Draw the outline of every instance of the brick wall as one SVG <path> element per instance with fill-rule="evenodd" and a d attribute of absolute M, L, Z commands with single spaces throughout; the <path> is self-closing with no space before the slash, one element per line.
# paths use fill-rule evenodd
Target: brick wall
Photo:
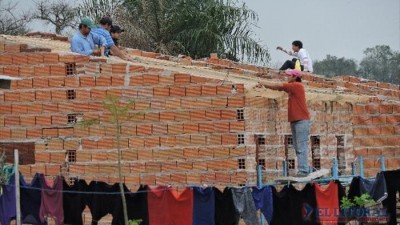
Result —
<path fill-rule="evenodd" d="M 237 158 L 246 156 L 246 148 L 237 144 L 237 134 L 244 131 L 245 125 L 243 121 L 237 121 L 236 110 L 244 107 L 244 88 L 242 84 L 235 84 L 237 94 L 231 95 L 232 84 L 215 80 L 140 66 L 91 62 L 89 58 L 76 55 L 60 55 L 52 53 L 2 53 L 2 59 L 11 58 L 11 60 L 1 63 L 3 74 L 21 78 L 12 82 L 10 90 L 4 90 L 0 96 L 1 106 L 0 115 L 1 121 L 0 138 L 2 142 L 19 142 L 28 140 L 35 143 L 35 165 L 22 166 L 23 175 L 28 176 L 38 172 L 54 175 L 61 173 L 67 176 L 79 176 L 88 180 L 95 179 L 114 183 L 117 179 L 117 154 L 115 132 L 115 125 L 108 123 L 109 113 L 104 110 L 102 102 L 107 95 L 119 96 L 123 101 L 135 100 L 130 113 L 137 115 L 130 121 L 125 121 L 121 129 L 121 143 L 124 181 L 129 185 L 136 185 L 140 183 L 161 185 L 161 184 L 246 183 L 246 174 L 242 171 L 237 171 Z M 86 128 L 74 124 L 73 116 L 88 119 L 99 119 L 98 123 Z M 68 149 L 76 152 L 76 163 L 66 163 Z M 72 75 L 68 75 L 69 65 L 77 65 Z"/>
<path fill-rule="evenodd" d="M 3 89 L 0 93 L 0 143 L 34 142 L 35 164 L 21 166 L 22 173 L 28 177 L 37 172 L 43 172 L 50 176 L 62 174 L 68 177 L 102 180 L 110 183 L 117 181 L 117 158 L 116 127 L 108 121 L 110 114 L 104 110 L 102 103 L 107 95 L 117 96 L 125 103 L 132 99 L 134 103 L 131 109 L 132 120 L 124 122 L 121 128 L 121 143 L 124 181 L 130 188 L 140 183 L 153 185 L 172 184 L 235 184 L 254 183 L 256 179 L 255 169 L 258 162 L 265 166 L 266 181 L 277 175 L 282 171 L 282 160 L 287 159 L 296 162 L 294 151 L 290 143 L 290 128 L 287 119 L 287 96 L 276 99 L 245 96 L 244 85 L 137 65 L 113 63 L 78 55 L 46 52 L 23 52 L 28 46 L 5 43 L 0 43 L 0 73 L 22 79 L 12 81 L 10 90 Z M 366 157 L 367 175 L 373 175 L 378 167 L 376 159 L 380 154 L 387 156 L 387 168 L 399 168 L 399 103 L 375 102 L 358 104 L 342 101 L 314 101 L 308 103 L 312 118 L 310 148 L 310 163 L 316 166 L 331 167 L 333 157 L 338 157 L 341 173 L 350 173 L 350 164 L 358 154 Z M 85 128 L 74 123 L 78 118 L 99 120 L 96 124 Z M 308 86 L 317 86 L 324 80 L 306 75 L 305 80 Z M 236 66 L 226 60 L 210 59 L 214 66 Z M 235 65 L 239 68 L 266 73 L 269 72 L 253 66 Z M 265 140 L 257 149 L 255 135 Z M 390 93 L 397 93 L 392 86 L 384 87 L 393 89 Z M 232 93 L 232 88 L 238 89 L 236 93 Z"/>
<path fill-rule="evenodd" d="M 392 169 L 397 169 L 400 165 L 400 108 L 399 104 L 387 102 L 372 102 L 368 104 L 358 104 L 354 106 L 354 113 L 352 117 L 352 121 L 354 138 L 354 154 L 365 157 L 364 166 L 368 168 L 365 175 L 371 175 L 377 172 L 380 168 L 380 163 L 378 159 L 379 155 L 384 155 L 386 159 L 386 167 Z"/>

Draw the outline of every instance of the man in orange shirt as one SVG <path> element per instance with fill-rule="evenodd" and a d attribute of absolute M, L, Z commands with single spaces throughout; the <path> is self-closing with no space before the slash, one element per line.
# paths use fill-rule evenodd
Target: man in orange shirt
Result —
<path fill-rule="evenodd" d="M 302 73 L 297 70 L 286 70 L 286 74 L 290 76 L 288 83 L 280 84 L 273 85 L 260 82 L 256 87 L 263 87 L 268 88 L 274 90 L 283 91 L 287 92 L 289 96 L 288 103 L 288 121 L 290 122 L 292 134 L 294 148 L 295 148 L 298 164 L 298 170 L 297 177 L 306 177 L 311 171 L 308 162 L 308 138 L 310 130 L 310 115 L 307 107 L 305 95 L 305 90 L 301 80 Z"/>

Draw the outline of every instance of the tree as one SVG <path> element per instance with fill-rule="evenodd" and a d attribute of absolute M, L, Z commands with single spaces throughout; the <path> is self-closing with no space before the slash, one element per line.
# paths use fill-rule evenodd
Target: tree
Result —
<path fill-rule="evenodd" d="M 124 224 L 130 224 L 128 223 L 134 224 L 136 220 L 128 222 L 127 206 L 123 184 L 122 175 L 122 169 L 121 162 L 122 154 L 120 144 L 121 129 L 123 121 L 128 121 L 137 114 L 131 115 L 130 111 L 134 103 L 133 101 L 125 102 L 118 98 L 113 96 L 107 96 L 103 103 L 104 108 L 111 114 L 109 118 L 109 122 L 115 126 L 116 130 L 115 137 L 116 135 L 118 158 L 118 166 L 119 186 L 121 194 L 124 218 Z M 84 127 L 92 126 L 97 123 L 98 123 L 98 119 L 90 119 L 86 120 L 83 120 L 79 123 Z"/>
<path fill-rule="evenodd" d="M 0 34 L 15 35 L 22 35 L 28 32 L 29 31 L 26 25 L 30 22 L 31 18 L 31 17 L 28 13 L 24 12 L 22 12 L 18 13 L 16 9 L 15 9 L 18 3 L 14 2 L 11 2 L 5 3 L 1 0 L 0 1 Z"/>
<path fill-rule="evenodd" d="M 357 73 L 357 64 L 354 59 L 339 58 L 335 56 L 327 55 L 326 58 L 320 61 L 315 61 L 313 66 L 314 68 L 314 72 L 317 74 L 325 75 L 326 76 L 331 77 L 339 75 L 356 75 Z"/>
<path fill-rule="evenodd" d="M 192 57 L 197 58 L 207 57 L 211 52 L 215 52 L 224 58 L 243 61 L 245 59 L 250 62 L 268 62 L 270 58 L 268 51 L 252 38 L 254 25 L 258 20 L 258 15 L 244 4 L 239 5 L 230 0 L 223 1 L 217 0 L 206 0 L 202 1 L 194 0 L 183 0 L 176 3 L 167 24 L 169 32 L 169 39 L 174 40 L 181 43 Z"/>
<path fill-rule="evenodd" d="M 126 31 L 122 41 L 126 46 L 171 55 L 186 54 L 194 58 L 208 57 L 210 53 L 217 52 L 220 57 L 235 60 L 246 60 L 250 62 L 260 62 L 267 63 L 270 58 L 268 50 L 252 37 L 254 25 L 258 19 L 257 14 L 253 11 L 247 8 L 246 4 L 236 5 L 233 0 L 206 0 L 202 1 L 192 0 L 124 0 L 123 4 L 116 7 L 113 19 L 124 25 Z M 93 9 L 88 9 L 88 4 L 81 6 L 80 12 L 86 12 L 90 11 L 97 15 L 100 10 L 103 6 L 93 4 L 89 4 Z M 103 0 L 104 5 L 110 4 L 111 0 Z M 85 0 L 91 2 L 99 2 L 95 0 Z"/>
<path fill-rule="evenodd" d="M 379 81 L 400 84 L 400 52 L 393 51 L 389 46 L 385 45 L 378 45 L 372 48 L 367 48 L 364 52 L 365 56 L 360 63 L 360 70 L 359 72 L 362 77 Z"/>
<path fill-rule="evenodd" d="M 77 12 L 76 14 L 77 8 L 70 5 L 67 1 L 59 0 L 55 2 L 51 2 L 42 0 L 42 1 L 36 3 L 36 10 L 34 14 L 33 18 L 43 20 L 47 22 L 47 24 L 51 24 L 55 26 L 55 33 L 60 34 L 64 29 L 70 27 L 75 29 L 77 24 L 76 20 Z"/>

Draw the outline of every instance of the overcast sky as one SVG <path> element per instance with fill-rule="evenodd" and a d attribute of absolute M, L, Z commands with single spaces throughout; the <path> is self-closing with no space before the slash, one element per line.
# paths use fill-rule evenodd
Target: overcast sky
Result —
<path fill-rule="evenodd" d="M 255 10 L 259 16 L 258 29 L 253 30 L 265 46 L 269 48 L 271 55 L 273 64 L 282 62 L 289 57 L 283 53 L 275 50 L 276 46 L 281 46 L 285 48 L 290 48 L 292 40 L 301 40 L 305 48 L 314 60 L 319 59 L 323 59 L 328 54 L 339 57 L 352 58 L 358 61 L 363 58 L 363 49 L 377 45 L 389 45 L 393 50 L 400 51 L 400 0 L 244 0 L 249 8 Z M 31 10 L 34 4 L 31 0 L 19 0 L 19 9 Z M 30 26 L 32 30 L 54 31 L 54 28 L 45 26 L 36 22 Z"/>

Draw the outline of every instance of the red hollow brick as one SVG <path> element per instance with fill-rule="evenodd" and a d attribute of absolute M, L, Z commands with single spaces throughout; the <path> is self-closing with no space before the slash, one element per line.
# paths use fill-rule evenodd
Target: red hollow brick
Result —
<path fill-rule="evenodd" d="M 201 96 L 202 90 L 202 86 L 187 86 L 186 89 L 186 96 Z"/>
<path fill-rule="evenodd" d="M 217 88 L 216 86 L 204 85 L 203 85 L 201 90 L 203 91 L 201 92 L 203 96 L 205 96 L 216 95 L 217 93 Z"/>
<path fill-rule="evenodd" d="M 150 74 L 146 74 L 144 75 L 143 76 L 143 85 L 154 85 L 159 84 L 159 75 Z"/>
<path fill-rule="evenodd" d="M 189 84 L 191 81 L 191 76 L 188 74 L 175 74 L 174 77 L 175 83 L 182 84 Z"/>
<path fill-rule="evenodd" d="M 18 67 L 8 66 L 6 68 L 5 66 L 3 70 L 5 75 L 16 76 L 20 75 L 19 74 L 19 69 Z"/>
<path fill-rule="evenodd" d="M 38 67 L 34 67 L 34 75 L 37 76 L 45 76 L 50 74 L 50 66 L 36 66 Z"/>
<path fill-rule="evenodd" d="M 228 107 L 244 107 L 244 97 L 228 97 Z"/>
<path fill-rule="evenodd" d="M 170 86 L 170 91 L 169 95 L 173 97 L 178 97 L 187 95 L 186 94 L 186 89 L 185 87 L 173 86 L 171 88 Z"/>
<path fill-rule="evenodd" d="M 49 79 L 45 77 L 35 77 L 33 80 L 33 88 L 45 88 L 49 87 Z"/>
<path fill-rule="evenodd" d="M 0 58 L 0 65 L 9 65 L 13 64 L 13 56 L 15 55 L 11 54 L 2 54 L 2 56 Z"/>
<path fill-rule="evenodd" d="M 190 121 L 190 112 L 188 111 L 176 111 L 175 114 L 175 121 Z"/>
<path fill-rule="evenodd" d="M 52 78 L 48 80 L 48 83 L 49 87 L 64 87 L 65 85 L 65 81 L 64 77 L 52 77 Z"/>
<path fill-rule="evenodd" d="M 66 74 L 66 68 L 65 66 L 57 65 L 53 65 L 51 66 L 50 67 L 50 74 L 56 76 L 65 76 Z"/>
<path fill-rule="evenodd" d="M 154 90 L 154 96 L 157 97 L 161 97 L 159 96 L 164 97 L 169 96 L 170 92 L 169 93 L 170 89 L 167 87 L 155 87 Z"/>
<path fill-rule="evenodd" d="M 43 63 L 47 64 L 51 64 L 58 63 L 59 61 L 59 55 L 56 53 L 45 53 L 47 54 L 43 54 Z"/>

